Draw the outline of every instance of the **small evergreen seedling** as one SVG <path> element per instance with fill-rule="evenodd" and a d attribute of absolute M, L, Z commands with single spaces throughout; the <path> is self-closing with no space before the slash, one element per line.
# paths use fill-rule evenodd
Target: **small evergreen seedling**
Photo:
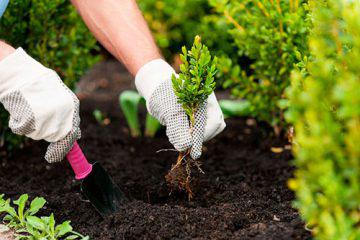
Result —
<path fill-rule="evenodd" d="M 182 48 L 182 54 L 180 54 L 181 63 L 179 77 L 172 75 L 172 81 L 174 90 L 179 102 L 189 117 L 191 125 L 193 126 L 195 122 L 195 114 L 201 104 L 205 102 L 208 97 L 213 91 L 215 87 L 215 82 L 214 77 L 216 73 L 216 66 L 217 58 L 215 57 L 212 59 L 211 55 L 207 47 L 201 43 L 201 37 L 196 36 L 192 47 L 189 52 L 184 45 Z"/>
<path fill-rule="evenodd" d="M 212 58 L 207 46 L 203 45 L 199 36 L 196 36 L 191 50 L 187 50 L 185 46 L 182 49 L 182 54 L 179 55 L 182 62 L 180 66 L 180 72 L 177 78 L 174 74 L 172 77 L 172 83 L 175 94 L 187 115 L 188 115 L 190 124 L 190 132 L 192 135 L 195 124 L 195 114 L 206 101 L 209 95 L 214 91 L 215 85 L 215 75 L 217 71 L 216 67 L 217 61 L 216 57 Z M 180 153 L 176 163 L 167 174 L 166 179 L 169 184 L 173 186 L 177 186 L 181 189 L 185 189 L 188 193 L 189 199 L 191 199 L 193 194 L 190 187 L 191 173 L 192 166 L 196 166 L 201 173 L 200 165 L 198 162 L 190 157 L 191 148 L 186 151 Z"/>

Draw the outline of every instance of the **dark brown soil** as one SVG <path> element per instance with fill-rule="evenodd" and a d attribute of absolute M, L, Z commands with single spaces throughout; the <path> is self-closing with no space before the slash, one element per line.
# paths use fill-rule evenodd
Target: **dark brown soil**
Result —
<path fill-rule="evenodd" d="M 186 193 L 170 193 L 165 183 L 164 176 L 176 158 L 176 152 L 155 153 L 160 149 L 172 148 L 162 130 L 155 139 L 132 139 L 129 135 L 124 118 L 117 104 L 117 92 L 130 87 L 128 75 L 122 73 L 121 67 L 112 62 L 98 64 L 84 79 L 95 84 L 92 90 L 81 88 L 83 98 L 81 107 L 83 138 L 80 142 L 89 161 L 100 161 L 131 200 L 119 213 L 103 220 L 79 192 L 79 183 L 73 180 L 73 175 L 67 162 L 49 165 L 43 158 L 46 147 L 46 143 L 33 143 L 17 153 L 10 159 L 1 161 L 0 176 L 0 193 L 5 193 L 7 197 L 15 198 L 24 193 L 28 193 L 31 197 L 42 196 L 49 200 L 44 214 L 54 212 L 58 221 L 71 220 L 75 229 L 97 240 L 108 239 L 274 239 L 311 239 L 311 234 L 306 231 L 297 211 L 290 207 L 295 196 L 287 187 L 286 182 L 292 176 L 291 153 L 287 149 L 281 153 L 273 153 L 270 147 L 283 147 L 287 142 L 271 137 L 265 137 L 270 130 L 265 127 L 243 119 L 227 119 L 227 129 L 217 137 L 206 144 L 203 156 L 203 169 L 206 173 L 193 181 L 194 200 L 188 203 Z M 102 126 L 96 122 L 92 115 L 94 108 L 102 110 L 112 120 L 108 126 Z"/>

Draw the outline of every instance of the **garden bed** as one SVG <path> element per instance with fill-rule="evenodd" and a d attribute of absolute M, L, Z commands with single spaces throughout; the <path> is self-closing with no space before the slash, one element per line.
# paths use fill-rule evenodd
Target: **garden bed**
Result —
<path fill-rule="evenodd" d="M 185 193 L 174 192 L 170 195 L 164 177 L 176 157 L 176 153 L 172 151 L 157 153 L 157 150 L 171 148 L 163 130 L 155 139 L 140 138 L 132 139 L 129 135 L 124 118 L 119 108 L 117 96 L 118 91 L 131 88 L 130 77 L 114 62 L 110 61 L 98 64 L 84 79 L 93 81 L 92 89 L 82 89 L 82 101 L 81 110 L 83 137 L 80 143 L 89 160 L 101 162 L 128 196 L 132 200 L 117 214 L 103 220 L 79 192 L 79 184 L 73 180 L 73 175 L 67 162 L 49 165 L 42 159 L 47 145 L 43 143 L 32 143 L 9 159 L 1 161 L 0 176 L 0 193 L 4 193 L 8 197 L 15 198 L 24 193 L 29 193 L 30 197 L 43 196 L 48 200 L 46 214 L 53 212 L 59 221 L 70 220 L 76 230 L 97 240 L 108 239 L 282 239 L 311 239 L 310 233 L 306 231 L 297 211 L 290 207 L 295 195 L 286 187 L 286 182 L 292 175 L 294 169 L 291 165 L 291 152 L 287 149 L 278 154 L 271 151 L 271 147 L 284 147 L 287 142 L 271 137 L 266 137 L 267 127 L 246 119 L 228 119 L 225 131 L 205 145 L 203 170 L 207 174 L 198 176 L 193 182 L 194 200 L 189 203 Z M 99 125 L 91 114 L 96 107 L 107 115 L 111 121 L 108 125 Z"/>

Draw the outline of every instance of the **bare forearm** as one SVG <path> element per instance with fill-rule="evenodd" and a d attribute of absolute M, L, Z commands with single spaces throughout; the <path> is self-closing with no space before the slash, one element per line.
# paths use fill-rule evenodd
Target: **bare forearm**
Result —
<path fill-rule="evenodd" d="M 135 0 L 72 0 L 73 4 L 77 9 L 87 25 L 94 35 L 103 46 L 125 65 L 130 72 L 135 75 L 140 68 L 145 64 L 150 61 L 157 58 L 161 58 L 161 54 L 160 54 L 149 29 L 139 9 Z"/>
<path fill-rule="evenodd" d="M 8 56 L 16 50 L 11 46 L 0 40 L 0 61 L 2 60 Z"/>

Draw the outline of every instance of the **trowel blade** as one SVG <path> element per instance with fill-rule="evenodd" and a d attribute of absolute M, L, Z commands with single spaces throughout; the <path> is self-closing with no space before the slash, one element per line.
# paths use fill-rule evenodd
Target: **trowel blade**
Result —
<path fill-rule="evenodd" d="M 113 181 L 109 175 L 101 165 L 100 163 L 96 162 L 93 166 L 91 173 L 83 180 L 81 186 L 81 190 L 88 199 L 101 215 L 104 217 L 110 214 L 112 214 L 118 211 L 120 206 L 127 202 L 128 200 L 124 194 L 120 189 Z"/>

